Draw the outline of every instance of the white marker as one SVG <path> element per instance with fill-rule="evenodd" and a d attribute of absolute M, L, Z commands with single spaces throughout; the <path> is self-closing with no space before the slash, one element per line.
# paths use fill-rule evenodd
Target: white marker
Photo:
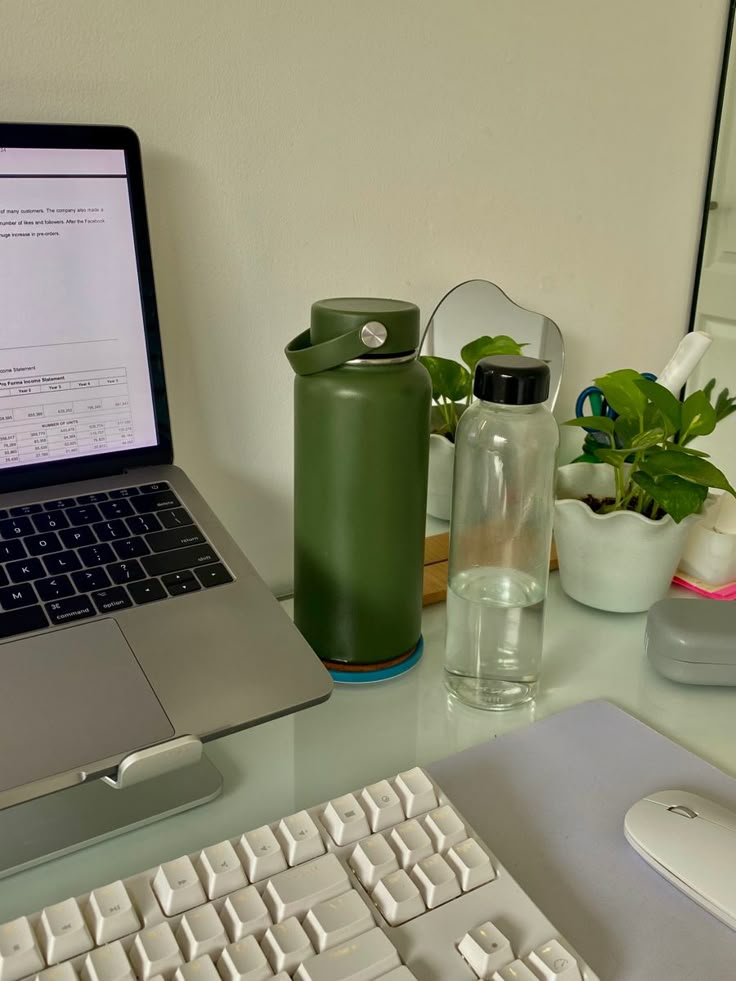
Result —
<path fill-rule="evenodd" d="M 680 391 L 703 357 L 706 351 L 712 342 L 712 338 L 700 331 L 695 331 L 688 334 L 682 339 L 673 355 L 658 377 L 657 382 L 678 397 Z"/>

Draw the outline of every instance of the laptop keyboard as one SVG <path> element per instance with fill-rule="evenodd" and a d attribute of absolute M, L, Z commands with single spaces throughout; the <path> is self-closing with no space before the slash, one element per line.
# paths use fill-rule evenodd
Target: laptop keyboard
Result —
<path fill-rule="evenodd" d="M 161 482 L 19 506 L 0 510 L 0 639 L 88 618 L 229 583 L 233 578 L 167 482 Z"/>

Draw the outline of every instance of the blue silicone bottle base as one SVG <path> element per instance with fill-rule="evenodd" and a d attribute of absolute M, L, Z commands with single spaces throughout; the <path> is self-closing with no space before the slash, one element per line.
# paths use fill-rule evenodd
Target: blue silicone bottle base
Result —
<path fill-rule="evenodd" d="M 405 660 L 387 667 L 376 666 L 375 670 L 339 670 L 332 668 L 328 668 L 331 677 L 337 684 L 358 685 L 376 683 L 392 679 L 401 675 L 412 669 L 421 659 L 424 648 L 423 638 L 421 636 L 415 649 Z"/>

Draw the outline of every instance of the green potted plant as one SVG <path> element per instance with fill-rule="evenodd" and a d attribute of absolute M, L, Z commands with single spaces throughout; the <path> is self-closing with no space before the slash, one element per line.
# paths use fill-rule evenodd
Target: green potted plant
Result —
<path fill-rule="evenodd" d="M 481 358 L 493 355 L 521 354 L 525 344 L 520 344 L 507 335 L 489 336 L 482 336 L 467 344 L 461 350 L 462 364 L 451 359 L 423 355 L 418 359 L 428 369 L 432 382 L 432 397 L 434 402 L 431 422 L 429 474 L 427 511 L 430 515 L 449 521 L 451 514 L 452 488 L 455 435 L 460 416 L 471 403 L 473 379 L 477 363 Z"/>
<path fill-rule="evenodd" d="M 708 454 L 689 445 L 697 437 L 710 434 L 720 420 L 736 410 L 736 401 L 725 390 L 711 403 L 715 380 L 680 402 L 670 391 L 627 368 L 595 380 L 614 416 L 593 416 L 570 420 L 565 424 L 596 430 L 596 440 L 586 440 L 586 450 L 597 462 L 574 463 L 558 469 L 555 533 L 562 587 L 571 597 L 592 607 L 617 612 L 645 611 L 666 593 L 681 556 L 689 530 L 701 514 L 712 488 L 736 495 L 724 474 L 708 460 Z"/>

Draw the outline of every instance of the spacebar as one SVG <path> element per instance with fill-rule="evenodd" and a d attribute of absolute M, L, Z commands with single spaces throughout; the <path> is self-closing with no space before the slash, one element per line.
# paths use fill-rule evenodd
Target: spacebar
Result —
<path fill-rule="evenodd" d="M 158 576 L 220 561 L 219 557 L 211 546 L 205 544 L 175 550 L 171 552 L 161 553 L 144 557 L 140 560 L 149 576 Z"/>
<path fill-rule="evenodd" d="M 49 623 L 41 607 L 37 605 L 5 613 L 0 613 L 0 639 L 48 627 Z"/>

